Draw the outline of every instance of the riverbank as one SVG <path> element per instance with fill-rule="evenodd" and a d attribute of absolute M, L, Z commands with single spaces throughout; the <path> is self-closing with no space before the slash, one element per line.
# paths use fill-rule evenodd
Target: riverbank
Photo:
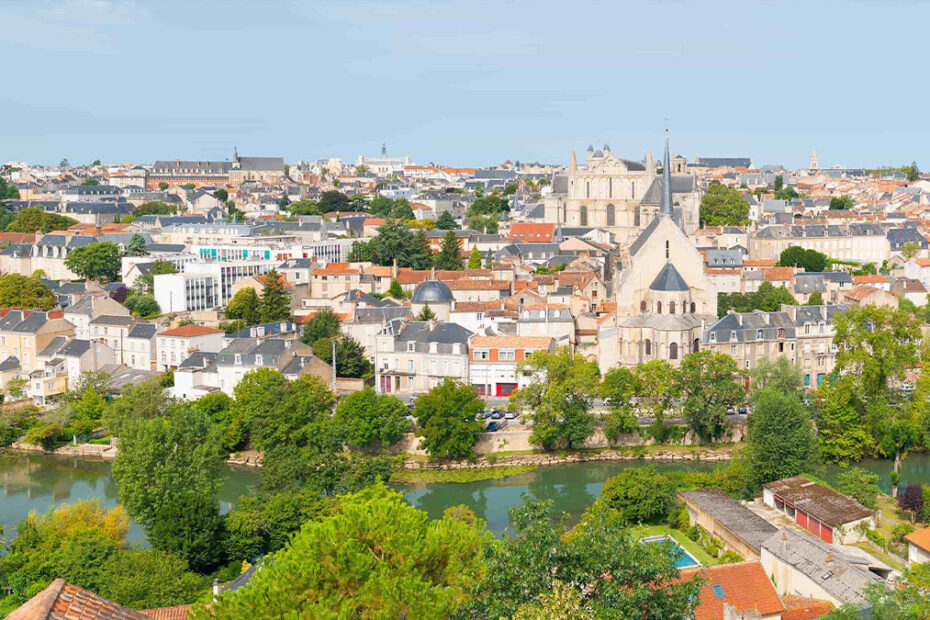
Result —
<path fill-rule="evenodd" d="M 708 447 L 684 446 L 640 446 L 611 449 L 585 450 L 559 453 L 541 452 L 503 452 L 484 455 L 474 460 L 443 461 L 431 460 L 408 454 L 398 468 L 408 470 L 465 470 L 502 467 L 537 466 L 595 462 L 630 461 L 657 461 L 668 462 L 681 461 L 712 462 L 728 462 L 744 444 L 735 443 Z"/>
<path fill-rule="evenodd" d="M 505 465 L 474 469 L 456 469 L 452 470 L 428 469 L 419 470 L 407 469 L 399 469 L 394 471 L 390 478 L 390 483 L 407 484 L 465 483 L 502 479 L 509 476 L 526 473 L 536 470 L 539 466 L 533 465 Z"/>

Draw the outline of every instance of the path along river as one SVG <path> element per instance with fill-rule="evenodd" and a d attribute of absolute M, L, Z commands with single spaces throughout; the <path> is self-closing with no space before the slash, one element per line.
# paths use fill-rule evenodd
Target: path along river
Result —
<path fill-rule="evenodd" d="M 442 483 L 394 485 L 414 505 L 426 510 L 431 517 L 439 517 L 447 506 L 466 504 L 487 521 L 489 529 L 499 533 L 507 527 L 509 509 L 520 502 L 523 493 L 539 498 L 552 499 L 554 512 L 576 518 L 599 496 L 602 485 L 609 478 L 627 468 L 653 465 L 660 471 L 686 470 L 705 471 L 716 467 L 716 463 L 686 461 L 664 462 L 619 461 L 581 463 L 546 466 L 531 472 L 500 479 L 469 483 Z M 7 539 L 14 537 L 16 524 L 32 510 L 43 512 L 58 504 L 97 497 L 103 506 L 110 507 L 118 502 L 117 488 L 110 475 L 112 463 L 108 462 L 43 455 L 0 452 L 0 521 Z M 258 471 L 248 468 L 231 468 L 219 494 L 223 512 L 233 507 L 241 495 L 253 493 L 258 481 Z M 902 471 L 903 483 L 930 483 L 930 454 L 917 454 L 905 460 Z M 858 465 L 880 474 L 881 485 L 888 491 L 892 460 L 867 460 Z M 130 533 L 130 540 L 139 541 L 144 538 L 140 528 L 133 523 Z M 826 475 L 827 480 L 834 480 L 838 468 L 828 468 Z"/>

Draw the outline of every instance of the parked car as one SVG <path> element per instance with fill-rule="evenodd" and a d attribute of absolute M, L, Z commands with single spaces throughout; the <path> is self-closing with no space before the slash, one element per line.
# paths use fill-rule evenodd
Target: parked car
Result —
<path fill-rule="evenodd" d="M 486 430 L 488 432 L 493 432 L 498 431 L 500 427 L 496 421 L 492 421 L 487 425 Z"/>
<path fill-rule="evenodd" d="M 486 419 L 490 417 L 492 413 L 491 410 L 489 410 L 485 409 L 477 414 L 477 418 L 480 419 Z"/>
<path fill-rule="evenodd" d="M 505 419 L 510 420 L 517 419 L 519 415 L 515 412 L 511 411 L 507 411 L 504 415 Z"/>
<path fill-rule="evenodd" d="M 504 412 L 501 410 L 497 409 L 492 412 L 490 417 L 495 420 L 499 420 L 504 418 Z"/>

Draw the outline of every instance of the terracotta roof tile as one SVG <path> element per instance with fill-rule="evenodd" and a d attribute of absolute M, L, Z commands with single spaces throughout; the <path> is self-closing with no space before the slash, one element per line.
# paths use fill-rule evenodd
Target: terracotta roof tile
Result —
<path fill-rule="evenodd" d="M 928 527 L 909 534 L 905 537 L 907 541 L 924 550 L 925 551 L 930 552 L 930 527 Z"/>
<path fill-rule="evenodd" d="M 10 620 L 142 620 L 146 620 L 151 617 L 141 612 L 124 607 L 86 590 L 70 584 L 59 578 L 55 580 L 47 587 L 6 617 Z"/>
<path fill-rule="evenodd" d="M 200 325 L 189 324 L 160 332 L 156 335 L 161 336 L 184 337 L 193 337 L 219 333 L 224 333 L 223 330 L 208 327 Z"/>
<path fill-rule="evenodd" d="M 503 280 L 480 280 L 474 279 L 463 278 L 446 282 L 451 290 L 510 290 L 510 282 Z"/>
<path fill-rule="evenodd" d="M 835 608 L 834 604 L 829 601 L 794 595 L 786 594 L 781 597 L 785 605 L 786 609 L 781 615 L 782 620 L 813 620 L 821 617 L 827 614 Z"/>
<path fill-rule="evenodd" d="M 869 274 L 867 275 L 854 276 L 853 280 L 853 284 L 859 285 L 860 284 L 869 284 L 874 283 L 883 284 L 887 284 L 888 280 L 882 276 L 877 274 Z"/>
<path fill-rule="evenodd" d="M 775 267 L 762 270 L 764 278 L 769 281 L 786 281 L 791 279 L 794 273 L 794 269 L 791 267 Z"/>
<path fill-rule="evenodd" d="M 700 593 L 700 601 L 694 612 L 694 619 L 699 620 L 719 620 L 723 618 L 723 604 L 727 603 L 735 607 L 737 611 L 748 610 L 755 610 L 764 616 L 784 611 L 784 605 L 759 562 L 753 561 L 711 567 L 681 572 L 681 580 L 688 580 L 700 574 L 707 580 Z M 721 596 L 714 590 L 720 590 Z"/>

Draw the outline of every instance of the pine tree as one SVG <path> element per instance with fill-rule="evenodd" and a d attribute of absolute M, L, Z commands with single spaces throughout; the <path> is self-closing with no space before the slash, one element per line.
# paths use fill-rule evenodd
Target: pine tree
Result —
<path fill-rule="evenodd" d="M 127 246 L 125 254 L 128 256 L 144 256 L 149 254 L 144 237 L 138 233 L 133 233 Z"/>
<path fill-rule="evenodd" d="M 474 247 L 471 252 L 468 261 L 468 269 L 480 269 L 482 264 L 480 252 L 478 251 L 477 247 Z"/>
<path fill-rule="evenodd" d="M 282 320 L 286 320 L 290 318 L 290 301 L 289 294 L 285 290 L 283 284 L 283 280 L 276 270 L 272 269 L 265 274 L 265 280 L 262 297 L 261 310 L 261 322 L 266 323 Z"/>
<path fill-rule="evenodd" d="M 392 279 L 391 283 L 387 292 L 387 295 L 393 298 L 398 299 L 402 299 L 404 296 L 404 292 L 400 284 L 397 279 Z"/>
<path fill-rule="evenodd" d="M 446 270 L 462 270 L 463 266 L 460 243 L 454 231 L 450 230 L 446 234 L 442 242 L 440 250 L 435 259 L 435 265 L 437 269 Z"/>
<path fill-rule="evenodd" d="M 420 321 L 428 321 L 436 319 L 436 315 L 431 309 L 428 303 L 425 303 L 420 313 L 416 316 L 415 320 Z"/>

